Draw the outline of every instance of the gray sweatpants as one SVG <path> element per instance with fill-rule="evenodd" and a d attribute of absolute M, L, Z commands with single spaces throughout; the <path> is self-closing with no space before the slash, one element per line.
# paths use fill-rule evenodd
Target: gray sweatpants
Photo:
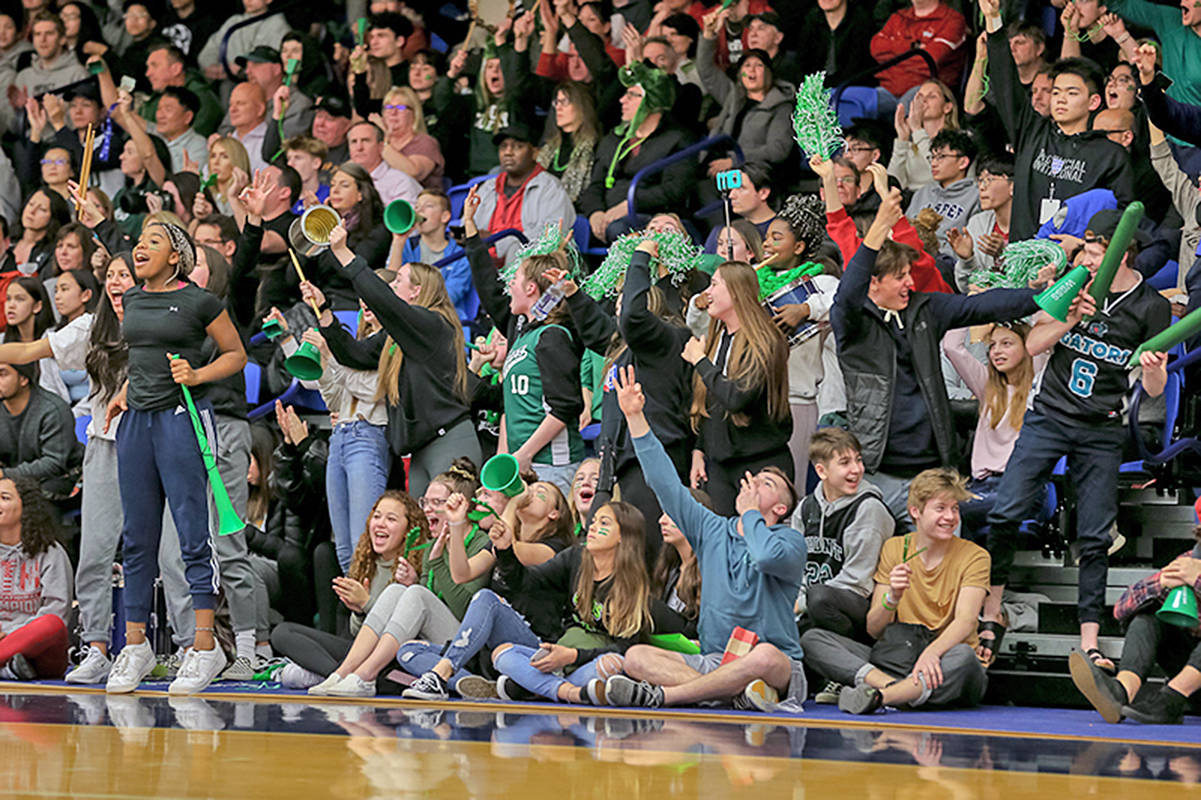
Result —
<path fill-rule="evenodd" d="M 437 644 L 452 640 L 459 630 L 460 622 L 443 602 L 433 592 L 418 583 L 408 587 L 395 583 L 388 586 L 374 603 L 364 622 L 364 627 L 370 628 L 377 636 L 390 635 L 400 644 L 417 638 Z"/>
<path fill-rule="evenodd" d="M 481 451 L 474 427 L 470 420 L 464 420 L 453 427 L 418 451 L 411 454 L 408 477 L 408 494 L 415 498 L 421 498 L 432 479 L 449 468 L 456 458 L 466 456 L 476 463 L 481 463 Z M 358 531 L 351 534 L 357 537 Z"/>
<path fill-rule="evenodd" d="M 828 679 L 847 685 L 855 685 L 870 668 L 871 647 L 827 630 L 815 628 L 804 633 L 801 641 L 806 663 L 813 669 Z M 939 659 L 944 681 L 923 699 L 910 706 L 975 706 L 979 704 L 987 687 L 987 675 L 975 653 L 969 645 L 961 642 L 950 649 Z"/>
<path fill-rule="evenodd" d="M 218 521 L 214 504 L 210 501 L 210 534 L 214 552 L 219 562 L 220 580 L 228 602 L 232 625 L 235 632 L 256 630 L 255 582 L 248 558 L 248 548 L 244 533 L 217 535 Z M 250 459 L 251 435 L 248 421 L 217 414 L 216 419 L 218 446 L 217 459 L 219 473 L 234 508 L 242 520 L 246 517 L 249 491 L 247 481 Z M 178 535 L 168 506 L 164 518 L 162 539 L 173 549 L 174 558 L 180 561 Z"/>
<path fill-rule="evenodd" d="M 279 599 L 281 587 L 277 562 L 256 553 L 250 553 L 248 557 L 255 583 L 256 629 L 256 642 L 268 641 L 272 627 L 280 621 L 283 616 L 273 609 Z"/>
<path fill-rule="evenodd" d="M 109 642 L 112 624 L 112 566 L 123 530 L 123 517 L 118 482 L 116 442 L 93 436 L 86 445 L 82 470 L 82 500 L 79 562 L 75 579 L 75 589 L 80 609 L 83 642 Z M 168 548 L 168 537 L 161 537 L 159 555 L 160 573 L 163 580 L 169 618 L 176 645 L 189 645 L 194 637 L 194 621 L 191 598 L 176 537 L 172 537 L 174 552 Z"/>

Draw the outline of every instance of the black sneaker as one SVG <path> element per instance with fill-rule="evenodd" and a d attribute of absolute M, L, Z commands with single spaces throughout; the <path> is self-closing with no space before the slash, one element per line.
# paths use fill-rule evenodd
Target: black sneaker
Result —
<path fill-rule="evenodd" d="M 1123 706 L 1129 702 L 1125 688 L 1115 678 L 1099 667 L 1080 649 L 1074 647 L 1069 657 L 1069 668 L 1073 682 L 1078 690 L 1085 696 L 1107 723 L 1115 724 L 1121 721 L 1123 714 Z"/>
<path fill-rule="evenodd" d="M 883 706 L 882 696 L 879 690 L 867 684 L 863 684 L 853 687 L 843 687 L 839 694 L 838 707 L 842 712 L 860 715 L 873 713 Z"/>
<path fill-rule="evenodd" d="M 446 681 L 438 674 L 432 670 L 423 674 L 408 688 L 402 692 L 402 697 L 408 699 L 415 699 L 433 701 L 444 701 L 449 699 L 449 688 Z"/>
<path fill-rule="evenodd" d="M 18 680 L 28 682 L 37 680 L 37 672 L 34 667 L 23 654 L 17 653 L 12 656 L 9 661 L 8 667 Z"/>
<path fill-rule="evenodd" d="M 537 699 L 538 696 L 521 685 L 509 676 L 505 675 L 501 675 L 496 682 L 496 694 L 502 699 L 513 702 L 526 702 Z"/>
<path fill-rule="evenodd" d="M 1121 713 L 1132 720 L 1144 724 L 1181 724 L 1188 699 L 1166 685 L 1157 692 L 1141 691 L 1133 704 L 1122 706 Z"/>
<path fill-rule="evenodd" d="M 605 694 L 608 705 L 622 707 L 634 707 L 659 708 L 664 705 L 664 693 L 662 688 L 651 684 L 645 681 L 636 681 L 624 675 L 619 674 L 607 678 Z"/>

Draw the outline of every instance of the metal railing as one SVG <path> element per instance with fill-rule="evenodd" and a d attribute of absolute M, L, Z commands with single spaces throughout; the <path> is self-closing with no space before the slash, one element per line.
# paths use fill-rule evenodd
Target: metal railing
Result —
<path fill-rule="evenodd" d="M 640 181 L 648 176 L 661 172 L 667 168 L 698 153 L 727 143 L 731 145 L 736 153 L 735 166 L 742 164 L 744 160 L 743 153 L 736 140 L 726 134 L 722 134 L 701 141 L 647 166 L 637 172 L 634 176 L 627 191 L 627 219 L 631 227 L 637 227 L 636 214 L 636 192 Z"/>

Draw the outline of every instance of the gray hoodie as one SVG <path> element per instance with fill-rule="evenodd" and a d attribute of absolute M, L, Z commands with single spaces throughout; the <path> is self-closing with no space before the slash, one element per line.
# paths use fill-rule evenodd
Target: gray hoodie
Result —
<path fill-rule="evenodd" d="M 0 631 L 6 634 L 11 633 L 39 616 L 53 613 L 66 623 L 72 599 L 72 579 L 70 562 L 66 552 L 60 545 L 54 544 L 46 551 L 32 558 L 26 555 L 22 546 L 0 544 Z"/>
<path fill-rule="evenodd" d="M 906 214 L 912 221 L 924 208 L 931 208 L 944 217 L 937 231 L 941 252 L 952 258 L 956 258 L 947 240 L 946 233 L 952 227 L 963 227 L 970 217 L 979 211 L 979 194 L 975 180 L 969 176 L 944 187 L 936 182 L 918 188 L 914 193 Z"/>
<path fill-rule="evenodd" d="M 874 587 L 874 576 L 884 542 L 893 535 L 895 521 L 884 504 L 881 489 L 862 478 L 855 494 L 842 496 L 831 502 L 826 499 L 820 485 L 811 496 L 816 498 L 821 515 L 818 536 L 811 536 L 805 529 L 802 517 L 802 503 L 797 506 L 791 521 L 793 528 L 806 532 L 807 552 L 811 554 L 823 552 L 823 544 L 825 520 L 830 514 L 848 506 L 865 496 L 874 496 L 882 502 L 864 502 L 858 508 L 853 519 L 845 527 L 842 538 L 842 569 L 824 584 L 828 586 L 851 591 L 863 597 L 870 597 Z M 802 587 L 797 604 L 802 608 L 806 588 Z M 812 582 L 807 568 L 806 584 Z"/>

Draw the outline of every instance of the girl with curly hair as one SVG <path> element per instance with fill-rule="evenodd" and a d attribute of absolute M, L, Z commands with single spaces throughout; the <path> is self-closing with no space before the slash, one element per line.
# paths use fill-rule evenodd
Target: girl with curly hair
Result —
<path fill-rule="evenodd" d="M 0 679 L 29 681 L 41 678 L 61 678 L 67 666 L 68 635 L 65 621 L 71 605 L 72 586 L 69 558 L 57 540 L 56 517 L 50 502 L 31 479 L 0 478 Z"/>
<path fill-rule="evenodd" d="M 776 303 L 772 305 L 773 321 L 787 337 L 803 322 L 817 323 L 818 333 L 791 345 L 788 363 L 789 403 L 793 424 L 789 445 L 798 479 L 803 481 L 807 471 L 809 443 L 819 421 L 820 390 L 843 385 L 832 342 L 828 336 L 830 307 L 838 287 L 838 279 L 827 273 L 831 267 L 824 265 L 822 273 L 807 279 L 816 290 L 803 303 Z M 769 227 L 764 242 L 765 258 L 771 261 L 759 271 L 761 288 L 767 275 L 786 273 L 820 259 L 816 252 L 826 237 L 824 205 L 818 195 L 791 195 Z M 829 342 L 829 357 L 824 357 L 825 342 Z M 828 408 L 821 411 L 837 411 L 841 408 Z"/>

